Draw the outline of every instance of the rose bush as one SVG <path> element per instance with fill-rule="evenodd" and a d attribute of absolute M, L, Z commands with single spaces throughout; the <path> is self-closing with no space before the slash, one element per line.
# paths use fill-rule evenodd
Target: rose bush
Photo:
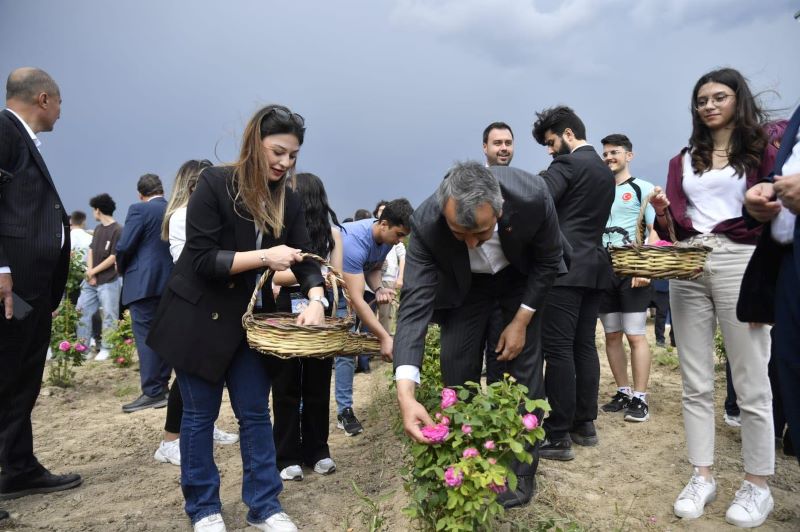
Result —
<path fill-rule="evenodd" d="M 133 364 L 134 359 L 134 355 L 136 351 L 133 337 L 132 326 L 130 311 L 126 310 L 118 324 L 116 329 L 104 331 L 106 342 L 111 345 L 111 354 L 113 363 L 118 367 L 127 367 Z"/>
<path fill-rule="evenodd" d="M 77 341 L 76 334 L 77 323 L 80 315 L 69 299 L 64 298 L 53 316 L 51 328 L 50 351 L 52 356 L 48 368 L 48 384 L 61 387 L 68 387 L 73 385 L 74 367 L 82 365 L 84 358 L 83 353 L 88 349 L 85 345 Z"/>

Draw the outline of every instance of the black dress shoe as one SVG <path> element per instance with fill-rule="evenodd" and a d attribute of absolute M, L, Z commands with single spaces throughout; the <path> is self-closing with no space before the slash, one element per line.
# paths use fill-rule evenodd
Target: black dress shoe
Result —
<path fill-rule="evenodd" d="M 132 402 L 124 405 L 122 407 L 123 412 L 130 413 L 149 408 L 161 408 L 167 406 L 168 399 L 166 392 L 153 397 L 143 394 Z"/>
<path fill-rule="evenodd" d="M 566 461 L 573 460 L 575 457 L 573 450 L 571 448 L 571 439 L 553 440 L 545 440 L 539 448 L 539 455 L 541 458 L 555 460 Z"/>
<path fill-rule="evenodd" d="M 78 474 L 55 475 L 46 470 L 42 470 L 34 475 L 27 475 L 10 480 L 4 479 L 0 484 L 0 500 L 5 500 L 14 499 L 32 494 L 58 492 L 79 486 L 82 482 L 82 478 Z"/>
<path fill-rule="evenodd" d="M 578 423 L 570 430 L 570 438 L 575 444 L 583 446 L 596 446 L 599 442 L 594 424 L 594 423 L 590 421 Z"/>
<path fill-rule="evenodd" d="M 519 476 L 518 479 L 517 489 L 513 492 L 509 490 L 498 495 L 496 500 L 506 509 L 527 505 L 531 500 L 536 491 L 536 487 L 535 476 Z"/>
<path fill-rule="evenodd" d="M 9 518 L 9 514 L 7 511 L 0 509 L 0 521 L 4 520 Z"/>

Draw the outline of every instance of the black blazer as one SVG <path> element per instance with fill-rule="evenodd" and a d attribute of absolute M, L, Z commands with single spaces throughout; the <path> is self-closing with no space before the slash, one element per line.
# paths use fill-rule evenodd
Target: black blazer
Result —
<path fill-rule="evenodd" d="M 550 191 L 557 212 L 560 229 L 572 247 L 569 272 L 555 280 L 555 286 L 602 288 L 609 286 L 612 274 L 610 258 L 602 243 L 602 237 L 614 199 L 615 191 L 615 180 L 613 174 L 591 146 L 585 144 L 569 154 L 556 157 L 542 176 Z"/>
<path fill-rule="evenodd" d="M 461 305 L 470 289 L 472 275 L 466 245 L 455 238 L 447 225 L 434 194 L 415 211 L 411 221 L 411 236 L 407 252 L 402 295 L 394 344 L 394 367 L 406 364 L 421 366 L 426 331 L 435 311 L 441 313 Z M 502 216 L 498 221 L 498 230 L 503 251 L 511 266 L 527 277 L 527 286 L 520 301 L 534 309 L 542 309 L 545 296 L 560 270 L 566 271 L 562 258 L 562 242 L 553 202 L 541 177 L 511 167 L 492 167 L 491 171 L 498 179 L 504 200 Z"/>
<path fill-rule="evenodd" d="M 253 270 L 231 275 L 230 270 L 235 252 L 254 250 L 256 245 L 256 232 L 254 223 L 242 204 L 234 205 L 235 192 L 231 169 L 227 167 L 213 167 L 203 171 L 189 202 L 187 214 L 187 241 L 168 281 L 147 339 L 147 344 L 174 367 L 212 382 L 218 382 L 224 375 L 245 334 L 241 320 L 255 287 L 256 279 L 261 272 Z M 309 250 L 310 244 L 301 203 L 296 194 L 287 188 L 286 194 L 283 233 L 277 237 L 264 235 L 262 249 L 282 244 L 305 250 Z M 312 287 L 323 285 L 319 264 L 313 261 L 305 261 L 291 267 L 305 294 Z M 275 311 L 271 287 L 266 286 L 262 293 L 265 311 Z"/>
<path fill-rule="evenodd" d="M 8 110 L 0 111 L 0 168 L 14 174 L 14 179 L 0 187 L 0 266 L 10 267 L 12 275 L 14 292 L 23 299 L 30 301 L 43 298 L 53 311 L 57 307 L 63 294 L 68 272 L 70 245 L 69 219 L 45 163 L 22 123 Z M 62 247 L 62 234 L 65 242 Z"/>

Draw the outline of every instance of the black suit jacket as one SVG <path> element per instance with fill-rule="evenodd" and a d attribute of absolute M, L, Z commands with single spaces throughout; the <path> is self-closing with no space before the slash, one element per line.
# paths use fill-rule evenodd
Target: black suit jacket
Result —
<path fill-rule="evenodd" d="M 434 194 L 415 211 L 411 221 L 411 236 L 407 252 L 402 295 L 394 344 L 394 365 L 421 365 L 426 331 L 435 311 L 441 313 L 461 305 L 470 289 L 472 276 L 466 244 L 455 239 L 447 225 Z M 565 270 L 562 255 L 561 235 L 553 203 L 542 178 L 511 167 L 492 167 L 491 171 L 498 179 L 504 200 L 502 216 L 498 221 L 498 231 L 503 251 L 511 266 L 528 277 L 526 290 L 521 296 L 521 302 L 535 309 L 541 309 L 547 292 L 561 269 Z"/>
<path fill-rule="evenodd" d="M 45 163 L 22 123 L 8 110 L 0 111 L 0 168 L 14 174 L 14 179 L 0 187 L 0 266 L 11 267 L 14 292 L 27 302 L 42 298 L 53 311 L 57 307 L 63 294 L 68 272 L 70 244 L 69 220 Z M 62 234 L 65 242 L 62 247 Z"/>
<path fill-rule="evenodd" d="M 186 244 L 174 268 L 161 299 L 155 320 L 147 339 L 147 344 L 174 367 L 213 382 L 219 382 L 245 335 L 241 320 L 255 287 L 256 277 L 262 272 L 253 270 L 231 275 L 230 270 L 236 252 L 254 250 L 256 245 L 255 224 L 242 204 L 234 205 L 235 193 L 231 168 L 216 167 L 204 170 L 188 204 Z M 309 251 L 310 244 L 301 203 L 296 194 L 287 188 L 286 194 L 283 232 L 280 236 L 264 235 L 262 249 L 282 244 Z M 319 264 L 312 260 L 293 265 L 292 270 L 306 294 L 310 288 L 323 285 Z M 266 286 L 261 294 L 267 312 L 276 310 L 270 286 Z"/>
<path fill-rule="evenodd" d="M 542 176 L 550 191 L 557 212 L 560 229 L 572 247 L 569 272 L 555 280 L 555 286 L 602 288 L 609 286 L 612 273 L 609 254 L 602 245 L 602 237 L 614 199 L 615 181 L 613 174 L 591 146 L 585 144 L 569 154 L 556 157 Z"/>

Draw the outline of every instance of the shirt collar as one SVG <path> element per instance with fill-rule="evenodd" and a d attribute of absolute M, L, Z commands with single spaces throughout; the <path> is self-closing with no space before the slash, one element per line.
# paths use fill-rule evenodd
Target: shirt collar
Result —
<path fill-rule="evenodd" d="M 10 112 L 21 122 L 28 133 L 31 139 L 37 148 L 41 147 L 41 142 L 33 131 L 24 119 L 18 114 L 10 108 L 5 108 Z"/>

